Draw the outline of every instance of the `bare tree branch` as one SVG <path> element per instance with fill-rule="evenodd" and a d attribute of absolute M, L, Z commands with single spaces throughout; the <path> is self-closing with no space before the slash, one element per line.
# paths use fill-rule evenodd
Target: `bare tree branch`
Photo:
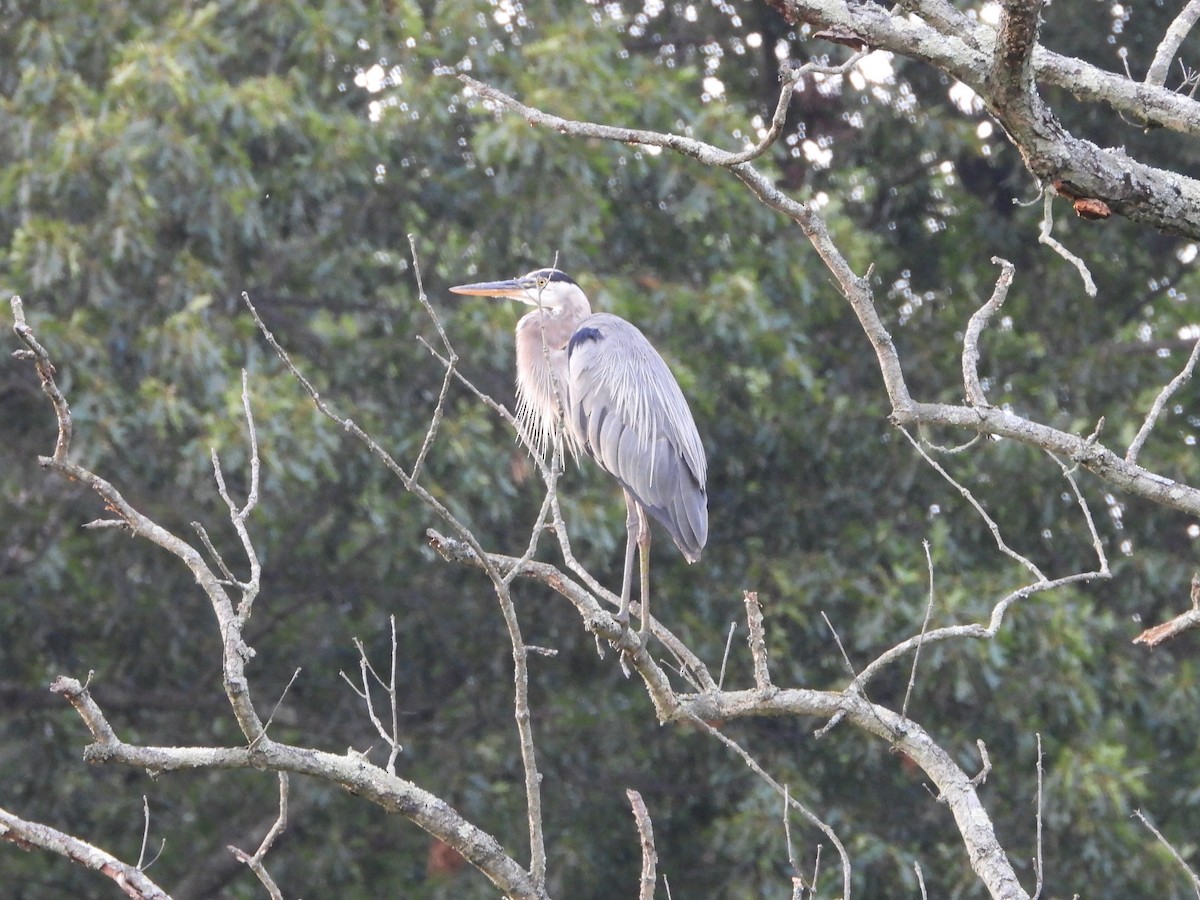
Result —
<path fill-rule="evenodd" d="M 1037 769 L 1036 822 L 1036 842 L 1034 863 L 1035 867 L 1035 890 L 1032 900 L 1039 900 L 1044 886 L 1043 847 L 1043 764 L 1041 733 L 1036 734 L 1037 742 Z"/>
<path fill-rule="evenodd" d="M 914 861 L 913 866 L 915 875 L 917 879 L 919 889 L 922 900 L 928 900 L 928 896 L 921 867 L 919 861 Z"/>
<path fill-rule="evenodd" d="M 763 610 L 757 591 L 745 591 L 744 596 L 749 630 L 748 641 L 754 669 L 754 677 L 756 688 L 764 692 L 771 690 L 773 686 L 770 677 L 765 640 L 765 631 L 763 623 Z"/>
<path fill-rule="evenodd" d="M 1190 591 L 1191 609 L 1176 616 L 1167 622 L 1145 630 L 1133 640 L 1133 643 L 1147 646 L 1152 648 L 1187 631 L 1200 627 L 1200 573 L 1195 573 L 1192 578 Z"/>
<path fill-rule="evenodd" d="M 816 28 L 839 29 L 856 36 L 865 44 L 932 65 L 974 89 L 1017 147 L 1029 171 L 1043 184 L 1052 184 L 1073 198 L 1100 199 L 1114 212 L 1136 222 L 1192 237 L 1200 237 L 1194 211 L 1200 207 L 1200 181 L 1139 162 L 1118 149 L 1104 148 L 1066 132 L 1041 103 L 1021 103 L 1009 91 L 1019 80 L 1028 54 L 1033 80 L 1058 85 L 1085 101 L 1103 101 L 1136 122 L 1160 125 L 1192 134 L 1200 133 L 1200 104 L 1164 88 L 1156 88 L 1099 69 L 1081 61 L 1055 54 L 1028 40 L 1037 5 L 1035 0 L 1011 0 L 1002 6 L 1009 25 L 1007 39 L 998 41 L 996 32 L 981 23 L 962 31 L 944 32 L 935 27 L 936 18 L 928 20 L 892 13 L 887 6 L 838 0 L 767 0 L 789 23 L 808 23 Z M 1018 67 L 1007 69 L 1009 76 L 997 79 L 994 50 L 1000 43 L 1002 56 Z"/>
<path fill-rule="evenodd" d="M 737 624 L 736 620 L 730 623 L 730 627 L 727 634 L 726 644 L 717 681 L 717 688 L 723 688 L 727 668 L 727 664 L 732 647 L 733 638 L 736 630 Z"/>
<path fill-rule="evenodd" d="M 528 706 L 527 652 L 521 635 L 520 628 L 504 577 L 487 562 L 487 558 L 471 531 L 452 514 L 447 507 L 414 479 L 377 441 L 351 420 L 338 414 L 326 403 L 305 376 L 301 373 L 258 315 L 248 296 L 243 293 L 243 299 L 253 316 L 260 330 L 285 365 L 309 395 L 320 412 L 356 437 L 401 481 L 402 485 L 446 521 L 476 553 L 492 581 L 513 649 L 516 715 L 524 765 L 531 839 L 532 881 L 539 891 L 544 890 L 545 872 L 545 850 L 541 831 L 540 776 L 537 770 Z M 447 840 L 451 845 L 461 849 L 451 840 Z M 420 471 L 414 464 L 413 472 Z M 448 371 L 454 365 L 448 362 Z"/>
<path fill-rule="evenodd" d="M 70 448 L 73 426 L 68 403 L 55 382 L 56 371 L 45 348 L 37 340 L 32 329 L 26 322 L 22 300 L 18 295 L 12 295 L 10 302 L 14 318 L 13 330 L 27 347 L 26 351 L 17 351 L 14 355 L 34 362 L 44 392 L 51 401 L 58 423 L 58 434 L 52 459 L 56 462 L 65 461 Z"/>
<path fill-rule="evenodd" d="M 917 654 L 923 644 L 961 638 L 990 639 L 998 633 L 1008 609 L 1012 604 L 1035 594 L 1071 584 L 1111 577 L 1106 556 L 1089 507 L 1080 490 L 1071 470 L 1056 459 L 1073 492 L 1088 529 L 1097 558 L 1097 568 L 1047 581 L 1044 576 L 1037 582 L 1026 585 L 1008 594 L 993 606 L 988 624 L 953 625 L 927 631 L 924 624 L 920 633 L 904 640 L 879 655 L 861 671 L 847 687 L 846 692 L 861 693 L 866 684 L 883 668 L 910 652 Z M 991 520 L 972 495 L 967 492 L 967 498 L 987 522 Z M 995 523 L 990 526 L 995 537 L 1003 543 Z M 986 753 L 981 748 L 981 753 L 986 760 Z"/>
<path fill-rule="evenodd" d="M 455 376 L 458 358 L 441 323 L 426 294 L 421 273 L 416 247 L 416 239 L 412 233 L 408 237 L 418 293 L 418 299 L 433 321 L 446 353 L 444 360 L 445 373 L 436 403 L 423 442 L 413 463 L 409 477 L 414 483 L 418 480 L 421 468 L 437 434 L 444 412 L 444 407 L 450 384 Z"/>
<path fill-rule="evenodd" d="M 1145 79 L 1147 85 L 1156 86 L 1163 86 L 1179 47 L 1200 18 L 1200 0 L 1190 0 L 1169 27 L 1158 47 Z"/>
<path fill-rule="evenodd" d="M 906 718 L 910 700 L 915 686 L 917 669 L 922 643 L 927 632 L 934 605 L 935 595 L 935 582 L 934 569 L 929 540 L 924 540 L 923 545 L 927 563 L 928 579 L 928 598 L 925 614 L 914 652 L 905 694 L 901 707 L 901 716 Z"/>
<path fill-rule="evenodd" d="M 848 853 L 834 829 L 792 796 L 787 788 L 779 783 L 738 743 L 710 724 L 708 719 L 698 719 L 693 716 L 692 722 L 737 754 L 754 773 L 780 796 L 789 807 L 796 810 L 827 837 L 834 846 L 839 855 L 842 871 L 842 900 L 851 900 L 852 867 Z"/>
<path fill-rule="evenodd" d="M 988 527 L 999 550 L 1004 554 L 1020 564 L 1040 582 L 1044 582 L 1048 579 L 1031 560 L 1009 547 L 1002 537 L 999 527 L 975 497 L 972 492 L 955 479 L 935 460 L 930 456 L 916 439 L 905 429 L 901 427 L 900 431 L 923 458 L 929 466 L 958 491 L 961 496 L 973 507 Z"/>
<path fill-rule="evenodd" d="M 857 276 L 833 242 L 823 221 L 814 209 L 791 198 L 749 164 L 739 164 L 730 169 L 767 206 L 788 216 L 799 226 L 838 283 L 876 353 L 883 381 L 893 406 L 892 420 L 901 425 L 945 425 L 1012 438 L 1077 462 L 1115 486 L 1152 501 L 1200 516 L 1200 490 L 1129 464 L 1094 440 L 1069 434 L 1002 409 L 915 402 L 910 395 L 894 343 L 875 308 L 868 279 Z M 487 98 L 521 113 L 531 124 L 549 126 L 564 134 L 662 146 L 716 166 L 725 152 L 690 138 L 569 121 L 526 106 L 495 89 L 468 78 L 468 85 L 485 89 Z"/>
<path fill-rule="evenodd" d="M 261 579 L 261 565 L 246 526 L 246 520 L 258 502 L 260 466 L 256 433 L 250 401 L 247 372 L 242 370 L 242 397 L 247 426 L 250 451 L 250 487 L 244 507 L 239 508 L 228 492 L 216 448 L 211 449 L 211 458 L 219 493 L 229 509 L 230 518 L 249 562 L 250 574 L 246 582 L 234 582 L 243 594 L 238 606 L 238 618 L 241 625 L 250 617 L 253 603 L 260 589 Z M 228 576 L 228 570 L 209 544 L 210 553 L 217 557 L 220 566 Z M 201 538 L 207 542 L 207 535 L 200 529 Z"/>
<path fill-rule="evenodd" d="M 999 842 L 970 778 L 919 725 L 869 701 L 852 689 L 843 692 L 777 688 L 765 693 L 757 689 L 738 691 L 713 689 L 691 695 L 674 692 L 666 675 L 629 629 L 622 631 L 610 615 L 603 611 L 594 595 L 553 566 L 537 562 L 525 562 L 521 574 L 547 585 L 574 605 L 587 629 L 616 643 L 642 679 L 661 722 L 699 722 L 702 728 L 740 753 L 746 753 L 706 722 L 749 717 L 804 716 L 827 719 L 839 715 L 911 757 L 931 777 L 953 812 L 975 870 L 995 897 L 1026 898 Z M 431 544 L 446 560 L 483 568 L 469 546 L 430 530 L 427 534 Z M 1000 619 L 1009 602 L 1033 592 L 1082 580 L 1082 574 L 1020 589 L 996 607 L 993 619 Z M 925 642 L 937 639 L 940 631 L 953 636 L 980 637 L 985 630 L 980 626 L 959 626 L 953 629 L 940 629 L 925 635 Z M 491 553 L 490 564 L 503 572 L 517 563 L 516 558 Z M 783 790 L 772 780 L 773 789 Z"/>
<path fill-rule="evenodd" d="M 267 890 L 272 900 L 283 900 L 283 895 L 272 877 L 266 869 L 263 860 L 287 825 L 289 784 L 287 772 L 279 772 L 278 776 L 279 784 L 279 811 L 276 819 L 264 837 L 258 849 L 252 855 L 232 846 L 228 848 L 238 860 L 248 866 Z"/>
<path fill-rule="evenodd" d="M 1011 114 L 1025 116 L 1039 115 L 1032 65 L 1033 51 L 1037 44 L 1042 0 L 1000 0 L 1000 21 L 987 82 L 997 104 L 1008 107 Z"/>
<path fill-rule="evenodd" d="M 514 860 L 506 854 L 495 838 L 471 823 L 440 798 L 407 780 L 391 775 L 353 751 L 341 756 L 310 748 L 288 745 L 264 738 L 252 746 L 228 748 L 136 746 L 120 740 L 86 688 L 73 678 L 59 677 L 50 689 L 67 698 L 92 733 L 93 743 L 84 748 L 84 760 L 93 763 L 114 763 L 155 772 L 188 771 L 198 769 L 256 769 L 310 776 L 339 785 L 390 812 L 398 813 L 455 848 L 509 898 L 546 898 L 545 890 Z"/>
<path fill-rule="evenodd" d="M 653 900 L 657 879 L 656 873 L 657 861 L 651 818 L 641 794 L 636 790 L 628 789 L 626 793 L 631 805 L 640 840 L 642 852 L 642 865 L 639 882 L 639 900 Z"/>
<path fill-rule="evenodd" d="M 1052 235 L 1053 223 L 1053 193 L 1048 190 L 1043 190 L 1043 216 L 1038 241 L 1050 248 L 1077 269 L 1084 284 L 1085 292 L 1091 297 L 1095 297 L 1098 292 L 1093 278 L 1087 266 L 1082 259 L 1070 251 L 1056 239 Z"/>
<path fill-rule="evenodd" d="M 1130 463 L 1136 463 L 1139 454 L 1155 425 L 1167 401 L 1176 391 L 1190 380 L 1200 355 L 1200 340 L 1197 340 L 1185 365 L 1178 375 L 1167 384 L 1157 396 L 1146 418 L 1126 452 L 1125 460 Z"/>
<path fill-rule="evenodd" d="M 389 810 L 399 812 L 455 848 L 509 897 L 544 897 L 544 871 L 530 875 L 505 854 L 493 837 L 467 822 L 439 798 L 368 763 L 355 753 L 345 758 L 280 744 L 270 740 L 250 701 L 244 663 L 253 653 L 241 639 L 242 616 L 235 611 L 222 583 L 207 566 L 198 551 L 134 509 L 113 485 L 75 463 L 55 457 L 40 457 L 42 466 L 69 476 L 95 490 L 134 535 L 144 537 L 183 560 L 208 595 L 217 614 L 224 647 L 223 657 L 226 691 L 248 744 L 245 748 L 139 747 L 121 742 L 84 686 L 74 679 L 58 678 L 51 689 L 69 700 L 92 733 L 94 743 L 85 748 L 84 759 L 90 762 L 114 762 L 155 771 L 169 771 L 198 768 L 255 768 L 309 775 L 340 783 Z M 39 371 L 48 395 L 62 412 L 59 448 L 64 447 L 70 415 L 53 381 L 53 369 L 48 355 L 25 324 L 19 299 L 13 305 L 19 321 L 17 331 Z M 432 508 L 443 510 L 446 521 L 458 524 L 445 508 L 409 478 L 379 446 L 349 421 L 335 417 L 292 365 L 292 369 L 323 412 L 366 441 L 400 478 Z M 237 525 L 252 510 L 257 491 L 253 460 L 251 496 L 239 510 L 218 476 L 218 484 Z M 244 393 L 249 429 L 253 432 L 248 396 Z M 459 526 L 470 541 L 471 532 Z"/>
<path fill-rule="evenodd" d="M 978 371 L 980 354 L 978 346 L 979 338 L 993 316 L 1003 304 L 1013 280 L 1015 268 L 1010 262 L 993 256 L 992 262 L 1001 266 L 1002 270 L 990 299 L 971 316 L 964 334 L 962 360 L 962 369 L 966 399 L 971 406 L 989 406 L 980 379 Z"/>
<path fill-rule="evenodd" d="M 84 867 L 98 872 L 112 880 L 126 896 L 140 900 L 170 900 L 169 894 L 157 885 L 137 867 L 123 862 L 107 852 L 76 837 L 46 825 L 24 819 L 0 807 L 0 840 L 12 843 L 25 849 L 38 848 L 61 855 Z"/>
<path fill-rule="evenodd" d="M 28 349 L 27 357 L 34 362 L 46 392 L 54 405 L 59 418 L 60 429 L 54 457 L 39 457 L 39 463 L 44 468 L 75 480 L 95 491 L 104 501 L 106 509 L 120 517 L 132 536 L 145 538 L 180 559 L 190 571 L 209 599 L 218 620 L 223 646 L 223 671 L 225 690 L 240 728 L 248 740 L 253 741 L 262 735 L 263 727 L 249 696 L 249 686 L 245 674 L 245 662 L 254 654 L 241 637 L 241 622 L 221 580 L 212 571 L 196 549 L 135 509 L 111 483 L 65 457 L 71 429 L 69 408 L 54 382 L 54 368 L 47 352 L 37 341 L 25 321 L 19 298 L 13 297 L 12 304 L 15 320 L 14 330 Z"/>
<path fill-rule="evenodd" d="M 900 8 L 922 18 L 934 29 L 944 35 L 957 34 L 974 43 L 974 32 L 975 24 L 971 18 L 945 0 L 900 0 Z"/>
<path fill-rule="evenodd" d="M 1138 819 L 1158 840 L 1161 844 L 1165 846 L 1192 882 L 1197 898 L 1200 898 L 1200 876 L 1189 866 L 1180 853 L 1150 821 L 1141 810 L 1135 810 L 1133 817 Z"/>
<path fill-rule="evenodd" d="M 389 754 L 383 769 L 395 776 L 395 762 L 402 748 L 399 738 L 399 712 L 396 682 L 398 648 L 395 615 L 389 617 L 391 629 L 391 657 L 388 681 L 384 680 L 370 663 L 365 646 L 360 639 L 354 638 L 354 644 L 359 653 L 359 662 L 361 689 L 343 672 L 338 673 L 364 702 L 368 716 L 379 735 L 389 747 Z M 374 709 L 371 688 L 371 678 L 383 689 L 388 697 L 391 714 L 391 728 L 385 728 Z"/>

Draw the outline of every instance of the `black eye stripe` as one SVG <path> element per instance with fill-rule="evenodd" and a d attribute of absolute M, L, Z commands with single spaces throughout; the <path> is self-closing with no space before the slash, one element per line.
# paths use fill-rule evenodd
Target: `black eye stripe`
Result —
<path fill-rule="evenodd" d="M 524 276 L 521 281 L 543 286 L 547 283 L 563 283 L 575 285 L 576 283 L 572 278 L 560 270 L 549 268 L 543 268 L 530 272 Z"/>

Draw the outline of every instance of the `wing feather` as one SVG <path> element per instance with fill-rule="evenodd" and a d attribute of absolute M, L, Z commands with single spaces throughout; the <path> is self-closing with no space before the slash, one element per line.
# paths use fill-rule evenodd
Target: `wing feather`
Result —
<path fill-rule="evenodd" d="M 568 418 L 576 439 L 604 470 L 615 476 L 668 531 L 684 556 L 694 563 L 706 543 L 708 527 L 706 486 L 707 468 L 703 446 L 682 390 L 659 354 L 635 326 L 613 315 L 601 313 L 585 318 L 570 342 L 568 362 Z"/>

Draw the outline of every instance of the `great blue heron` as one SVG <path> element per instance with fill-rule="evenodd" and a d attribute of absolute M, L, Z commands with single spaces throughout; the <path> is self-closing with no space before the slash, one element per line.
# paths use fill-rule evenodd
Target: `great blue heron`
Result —
<path fill-rule="evenodd" d="M 612 314 L 591 312 L 589 300 L 574 280 L 555 268 L 542 268 L 516 279 L 455 286 L 453 293 L 515 299 L 534 307 L 516 325 L 518 416 L 536 451 L 545 460 L 562 410 L 566 414 L 565 441 L 575 458 L 581 449 L 622 485 L 627 507 L 627 543 L 618 622 L 628 625 L 634 546 L 639 547 L 642 633 L 648 626 L 650 528 L 646 513 L 664 525 L 689 564 L 697 561 L 707 540 L 706 456 L 690 410 L 678 384 L 663 359 L 637 327 Z"/>

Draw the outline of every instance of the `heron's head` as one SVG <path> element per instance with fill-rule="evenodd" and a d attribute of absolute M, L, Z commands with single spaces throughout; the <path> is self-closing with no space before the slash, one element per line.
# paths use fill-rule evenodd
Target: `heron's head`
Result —
<path fill-rule="evenodd" d="M 586 304 L 586 298 L 578 284 L 566 274 L 556 268 L 540 268 L 520 277 L 503 281 L 483 282 L 450 287 L 451 292 L 467 295 L 514 299 L 529 305 L 552 311 L 559 310 L 581 303 Z"/>

